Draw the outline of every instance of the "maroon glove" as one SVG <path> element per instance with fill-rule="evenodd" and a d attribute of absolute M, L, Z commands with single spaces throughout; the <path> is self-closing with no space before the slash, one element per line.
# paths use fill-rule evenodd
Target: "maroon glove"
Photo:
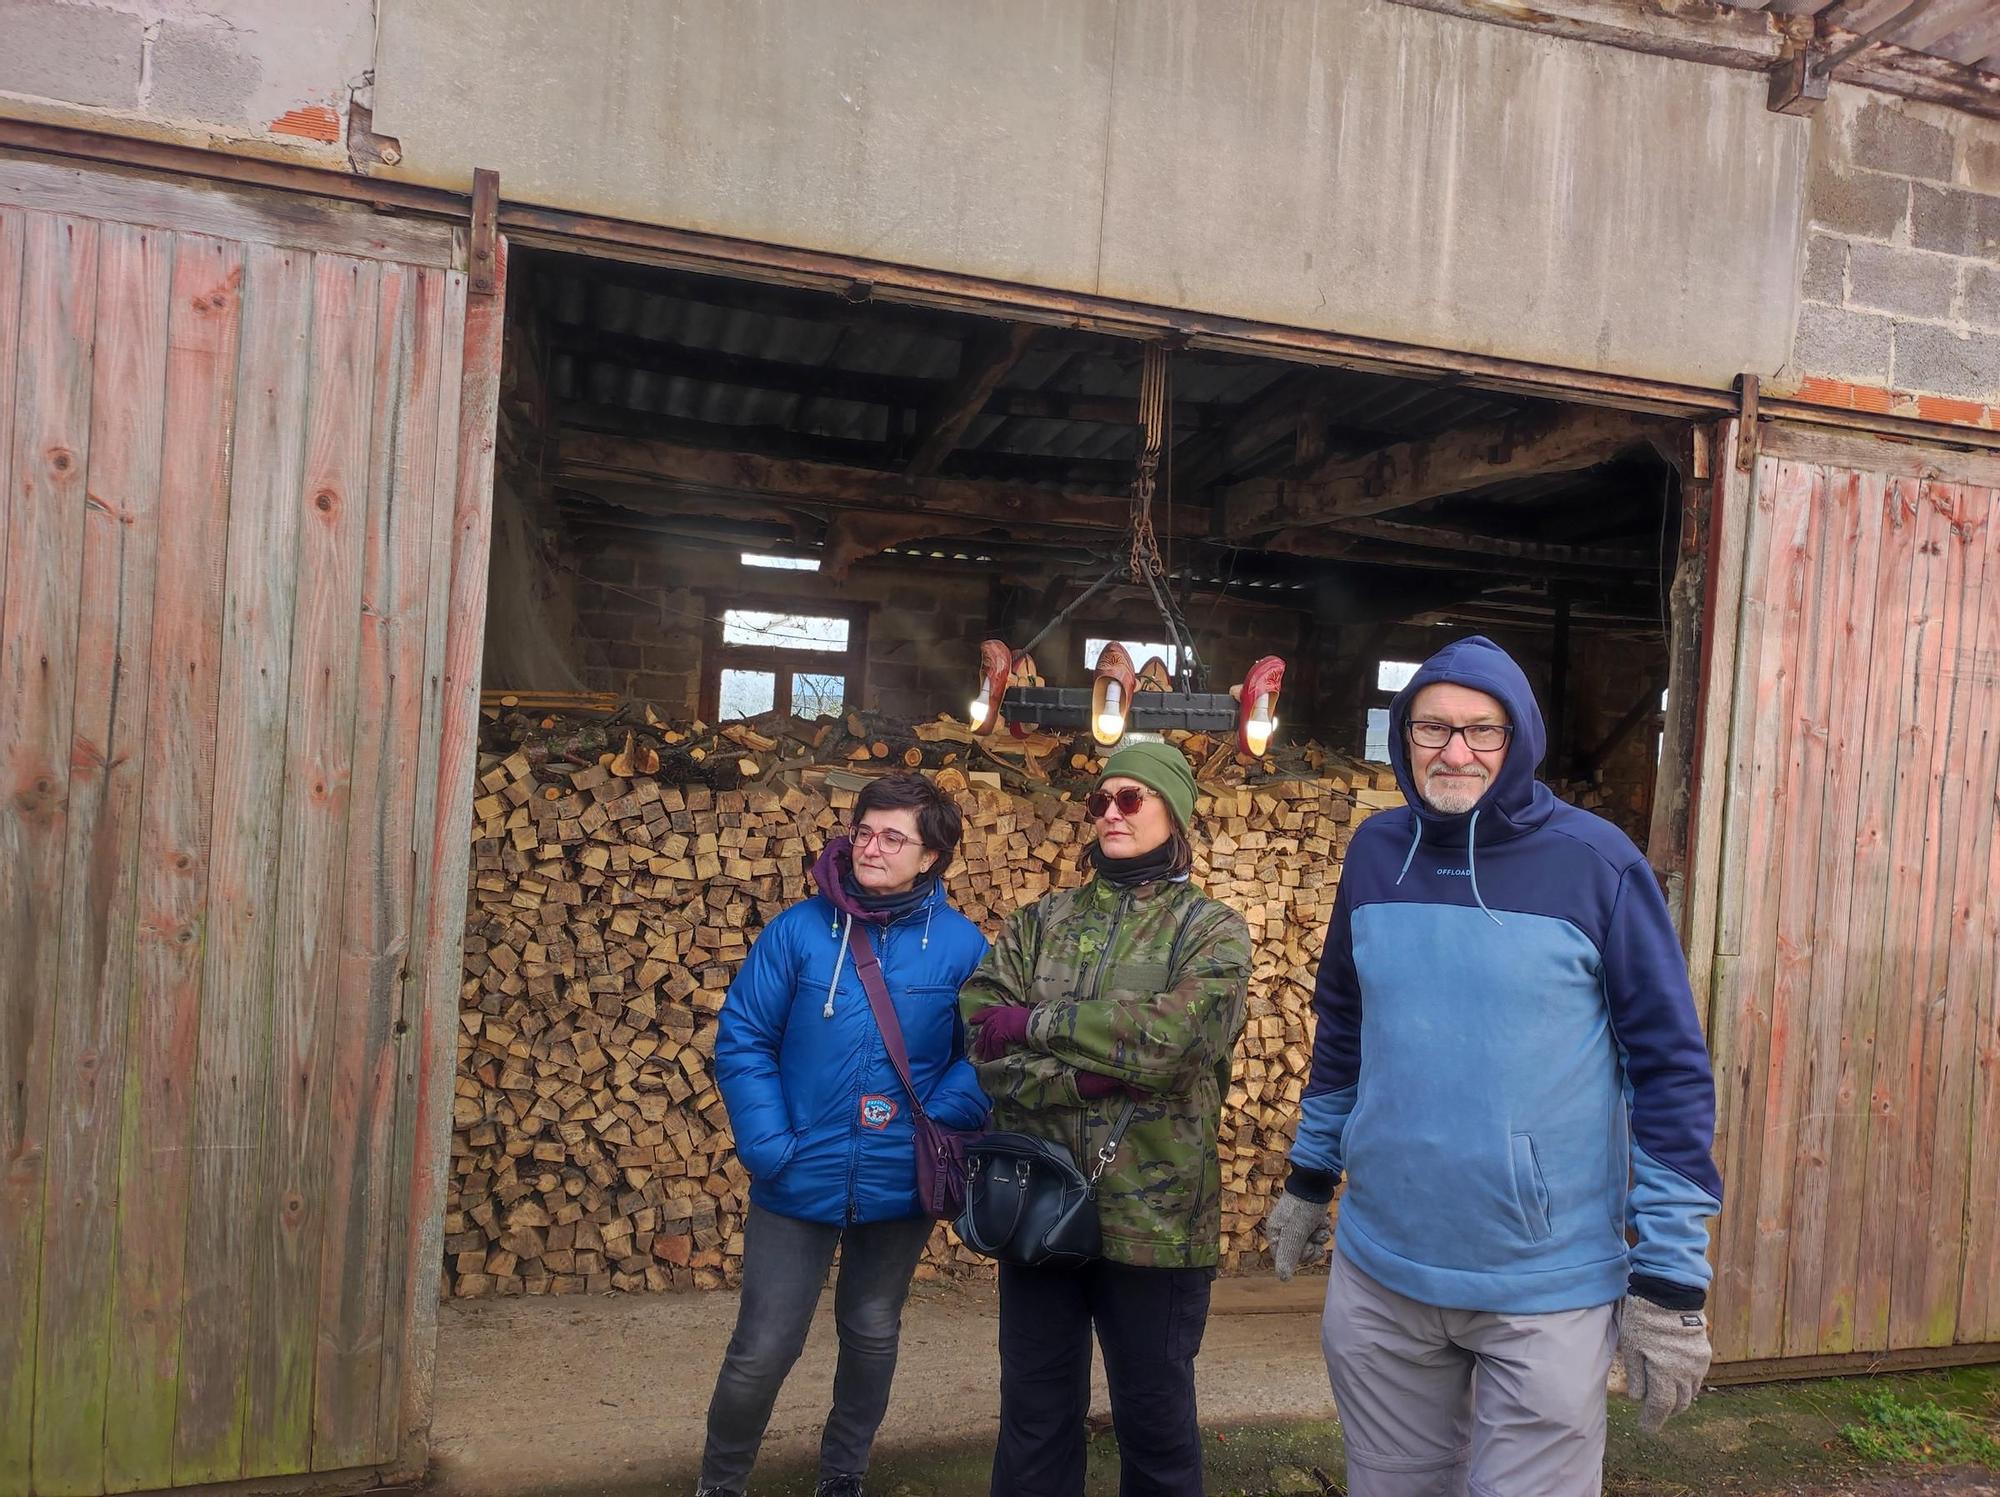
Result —
<path fill-rule="evenodd" d="M 973 1015 L 970 1021 L 975 1030 L 972 1046 L 973 1056 L 979 1061 L 990 1062 L 998 1059 L 1009 1050 L 1025 1043 L 1032 1008 L 1022 1005 L 1000 1004 L 982 1009 Z"/>
<path fill-rule="evenodd" d="M 1116 1096 L 1129 1095 L 1133 1090 L 1120 1080 L 1091 1071 L 1079 1070 L 1076 1079 L 1076 1088 L 1080 1097 L 1086 1100 L 1100 1100 Z"/>

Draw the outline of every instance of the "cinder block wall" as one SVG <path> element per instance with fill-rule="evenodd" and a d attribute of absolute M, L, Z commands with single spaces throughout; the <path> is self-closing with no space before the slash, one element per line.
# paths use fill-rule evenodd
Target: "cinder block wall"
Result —
<path fill-rule="evenodd" d="M 309 4 L 249 4 L 239 0 L 0 0 L 0 101 L 19 101 L 0 110 L 114 129 L 131 122 L 141 133 L 277 147 L 334 165 L 347 165 L 347 124 L 353 106 L 370 100 L 375 58 L 375 0 L 314 0 Z"/>
<path fill-rule="evenodd" d="M 1807 193 L 1802 304 L 1790 374 L 1942 396 L 1922 411 L 1929 417 L 1978 421 L 1978 407 L 2000 402 L 2000 123 L 1852 88 L 1836 87 L 1816 117 Z"/>

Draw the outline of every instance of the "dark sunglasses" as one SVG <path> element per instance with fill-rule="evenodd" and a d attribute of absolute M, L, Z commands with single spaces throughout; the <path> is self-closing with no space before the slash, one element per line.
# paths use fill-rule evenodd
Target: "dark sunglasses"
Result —
<path fill-rule="evenodd" d="M 1126 786 L 1114 792 L 1098 789 L 1090 793 L 1084 803 L 1088 815 L 1093 820 L 1103 818 L 1114 803 L 1122 815 L 1129 818 L 1137 815 L 1152 793 L 1138 787 Z"/>

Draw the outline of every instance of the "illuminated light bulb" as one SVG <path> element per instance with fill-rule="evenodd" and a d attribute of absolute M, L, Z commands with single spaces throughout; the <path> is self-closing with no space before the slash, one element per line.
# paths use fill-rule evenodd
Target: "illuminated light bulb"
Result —
<path fill-rule="evenodd" d="M 1267 693 L 1259 696 L 1254 705 L 1251 716 L 1244 725 L 1244 738 L 1251 754 L 1261 756 L 1265 751 L 1278 726 L 1278 721 L 1272 711 L 1273 705 L 1271 695 Z"/>
<path fill-rule="evenodd" d="M 991 701 L 990 684 L 982 684 L 980 691 L 968 708 L 968 722 L 975 726 L 982 724 L 987 716 Z"/>
<path fill-rule="evenodd" d="M 1101 743 L 1111 743 L 1124 734 L 1125 714 L 1121 709 L 1123 700 L 1122 686 L 1116 681 L 1107 681 L 1103 705 L 1096 722 L 1096 736 Z"/>

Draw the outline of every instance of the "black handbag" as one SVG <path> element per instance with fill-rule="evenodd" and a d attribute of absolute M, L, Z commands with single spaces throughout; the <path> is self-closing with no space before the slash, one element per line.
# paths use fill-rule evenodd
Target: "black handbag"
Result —
<path fill-rule="evenodd" d="M 1017 1132 L 990 1133 L 970 1143 L 966 1150 L 966 1207 L 954 1225 L 959 1238 L 980 1255 L 1025 1267 L 1077 1267 L 1102 1255 L 1102 1239 L 1095 1192 L 1097 1182 L 1111 1162 L 1134 1113 L 1137 1102 L 1127 1100 L 1088 1177 L 1059 1143 Z"/>

